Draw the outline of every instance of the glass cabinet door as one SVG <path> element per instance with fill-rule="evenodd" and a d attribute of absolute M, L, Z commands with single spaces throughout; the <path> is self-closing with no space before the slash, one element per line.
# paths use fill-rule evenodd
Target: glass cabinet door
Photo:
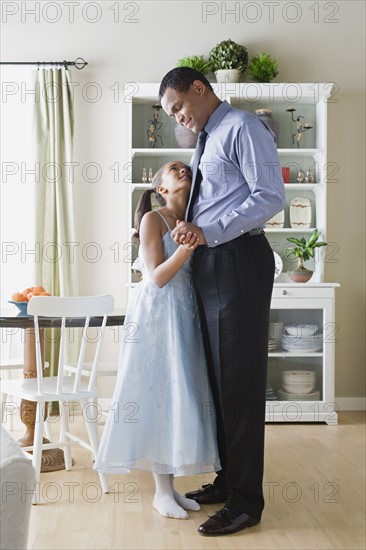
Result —
<path fill-rule="evenodd" d="M 329 423 L 336 421 L 336 408 L 332 398 L 333 392 L 333 374 L 326 371 L 331 362 L 331 355 L 334 344 L 334 326 L 326 320 L 325 308 L 320 308 L 306 308 L 272 309 L 270 313 L 267 389 L 267 420 L 296 422 L 303 421 L 325 421 Z"/>

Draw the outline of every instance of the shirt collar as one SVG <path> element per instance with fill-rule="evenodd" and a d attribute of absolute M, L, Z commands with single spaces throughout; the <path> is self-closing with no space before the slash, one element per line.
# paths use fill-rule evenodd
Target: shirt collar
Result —
<path fill-rule="evenodd" d="M 217 108 L 212 114 L 209 118 L 206 124 L 204 129 L 205 129 L 209 136 L 213 133 L 223 118 L 231 108 L 230 104 L 225 99 Z"/>

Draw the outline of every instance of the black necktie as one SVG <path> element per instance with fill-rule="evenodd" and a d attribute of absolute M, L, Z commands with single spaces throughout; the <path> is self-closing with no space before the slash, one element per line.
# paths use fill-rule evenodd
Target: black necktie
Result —
<path fill-rule="evenodd" d="M 192 168 L 192 181 L 190 195 L 186 211 L 186 221 L 192 221 L 192 210 L 194 203 L 198 196 L 199 192 L 200 185 L 202 180 L 202 174 L 199 168 L 199 164 L 203 153 L 205 148 L 206 140 L 208 133 L 203 129 L 199 134 L 194 156 Z"/>

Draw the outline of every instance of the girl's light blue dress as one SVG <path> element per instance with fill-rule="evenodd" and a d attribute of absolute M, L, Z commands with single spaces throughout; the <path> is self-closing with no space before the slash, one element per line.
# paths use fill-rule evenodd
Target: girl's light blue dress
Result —
<path fill-rule="evenodd" d="M 144 279 L 135 287 L 127 309 L 124 327 L 124 339 L 121 349 L 116 387 L 94 467 L 103 473 L 127 473 L 130 469 L 147 470 L 162 474 L 172 474 L 180 476 L 217 471 L 221 468 L 218 456 L 214 404 L 208 379 L 198 307 L 191 277 L 190 261 L 189 260 L 164 288 L 158 288 L 148 277 L 147 269 L 144 273 Z M 163 217 L 169 231 L 163 235 L 164 258 L 170 257 L 178 246 L 172 239 L 169 226 Z"/>

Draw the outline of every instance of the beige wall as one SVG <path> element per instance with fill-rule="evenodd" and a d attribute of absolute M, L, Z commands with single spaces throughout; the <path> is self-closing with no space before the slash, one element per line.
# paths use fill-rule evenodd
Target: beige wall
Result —
<path fill-rule="evenodd" d="M 339 326 L 339 341 L 336 348 L 336 396 L 364 396 L 364 298 L 365 278 L 364 255 L 364 188 L 364 65 L 364 3 L 356 1 L 321 2 L 226 2 L 226 8 L 237 8 L 236 15 L 225 14 L 223 2 L 120 2 L 119 22 L 114 22 L 116 2 L 81 2 L 75 6 L 74 19 L 65 3 L 46 3 L 49 11 L 41 12 L 39 23 L 28 10 L 34 6 L 36 2 L 3 2 L 3 19 L 2 60 L 72 60 L 81 55 L 90 63 L 83 71 L 72 70 L 75 86 L 75 161 L 80 163 L 75 184 L 77 207 L 78 238 L 81 250 L 87 243 L 97 242 L 102 252 L 101 259 L 93 264 L 79 253 L 80 293 L 112 292 L 119 306 L 126 305 L 127 293 L 124 284 L 127 278 L 124 245 L 129 237 L 126 230 L 127 192 L 122 182 L 114 182 L 111 166 L 117 163 L 121 169 L 127 160 L 126 106 L 122 100 L 122 87 L 125 82 L 157 82 L 183 55 L 206 54 L 219 41 L 230 38 L 247 46 L 250 54 L 266 51 L 277 57 L 280 66 L 279 82 L 336 82 L 339 102 L 331 106 L 329 118 L 329 160 L 339 163 L 339 183 L 329 186 L 328 238 L 338 244 L 337 263 L 327 264 L 326 280 L 340 282 L 342 286 L 337 293 L 337 322 Z M 33 106 L 29 96 L 22 103 L 20 93 L 10 97 L 2 105 L 8 128 L 3 145 L 3 160 L 21 161 L 28 158 L 24 113 Z M 5 205 L 6 237 L 10 239 L 17 224 L 16 240 L 20 241 L 30 236 L 26 221 L 27 207 L 20 205 L 20 217 L 6 216 L 10 208 Z M 2 80 L 31 87 L 30 68 L 2 69 Z M 90 162 L 99 163 L 102 178 L 94 184 L 84 180 L 81 168 Z M 31 201 L 31 185 L 19 189 Z M 4 5 L 17 12 L 5 18 Z M 116 358 L 119 346 L 111 346 L 110 355 Z M 23 270 L 31 266 L 31 258 L 21 265 Z M 102 95 L 93 102 L 95 90 Z M 119 258 L 114 256 L 119 241 Z M 12 264 L 19 279 L 19 271 Z"/>
<path fill-rule="evenodd" d="M 326 264 L 326 281 L 338 281 L 342 286 L 337 290 L 336 309 L 336 321 L 339 329 L 336 347 L 336 396 L 365 396 L 365 253 L 365 95 L 361 93 L 339 93 L 339 103 L 330 105 L 329 116 L 328 160 L 336 162 L 339 166 L 338 183 L 329 185 L 328 191 L 328 240 L 336 243 L 338 250 L 334 258 L 335 262 Z"/>

